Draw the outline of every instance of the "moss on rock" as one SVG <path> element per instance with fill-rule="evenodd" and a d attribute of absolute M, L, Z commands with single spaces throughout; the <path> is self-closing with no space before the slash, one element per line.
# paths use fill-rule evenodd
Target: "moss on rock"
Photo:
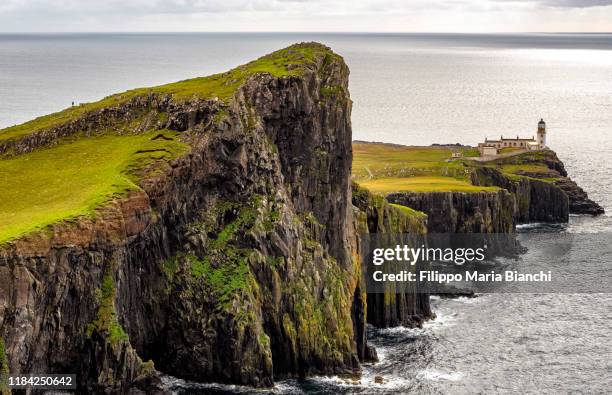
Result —
<path fill-rule="evenodd" d="M 4 340 L 0 337 L 0 395 L 9 395 L 11 392 L 8 385 L 8 377 L 10 373 L 9 368 L 6 352 Z"/>
<path fill-rule="evenodd" d="M 116 311 L 115 306 L 116 289 L 113 274 L 109 272 L 103 277 L 102 286 L 96 293 L 99 304 L 97 318 L 88 326 L 87 331 L 89 338 L 96 332 L 103 336 L 112 344 L 116 344 L 120 342 L 129 340 L 127 334 L 119 322 Z"/>

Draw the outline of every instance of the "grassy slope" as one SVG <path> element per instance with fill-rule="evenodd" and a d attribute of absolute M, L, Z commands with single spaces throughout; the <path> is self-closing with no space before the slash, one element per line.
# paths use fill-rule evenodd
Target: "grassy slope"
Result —
<path fill-rule="evenodd" d="M 410 177 L 408 178 L 382 178 L 361 182 L 360 185 L 375 193 L 385 194 L 395 192 L 403 192 L 407 191 L 416 192 L 446 192 L 450 191 L 457 192 L 475 192 L 493 190 L 497 190 L 500 188 L 492 187 L 487 187 L 475 186 L 466 181 L 459 180 L 449 177 Z"/>
<path fill-rule="evenodd" d="M 496 160 L 490 162 L 486 162 L 486 166 L 495 168 L 503 173 L 511 179 L 518 179 L 525 176 L 522 174 L 538 174 L 537 179 L 542 181 L 553 182 L 560 176 L 557 172 L 548 168 L 544 161 L 549 157 L 550 153 L 546 151 L 534 151 L 530 152 L 526 152 L 522 154 Z"/>
<path fill-rule="evenodd" d="M 423 212 L 416 210 L 413 209 L 409 207 L 397 204 L 390 204 L 391 206 L 396 208 L 398 209 L 408 216 L 412 217 L 423 218 L 428 217 L 426 216 L 428 215 Z"/>
<path fill-rule="evenodd" d="M 26 123 L 0 130 L 0 141 L 12 139 L 37 131 L 53 127 L 82 116 L 89 112 L 122 104 L 137 96 L 153 93 L 172 95 L 175 101 L 183 101 L 195 98 L 207 99 L 216 97 L 223 101 L 229 101 L 238 87 L 242 85 L 248 76 L 258 73 L 268 73 L 277 77 L 299 75 L 309 63 L 321 56 L 339 57 L 321 45 L 315 44 L 297 44 L 262 57 L 249 63 L 235 68 L 227 72 L 209 76 L 196 78 L 154 87 L 134 89 L 107 97 L 97 102 L 83 104 L 52 114 L 40 117 Z"/>
<path fill-rule="evenodd" d="M 446 191 L 476 192 L 486 190 L 496 190 L 499 188 L 474 186 L 469 181 L 469 170 L 461 160 L 446 161 L 451 158 L 452 152 L 450 148 L 442 147 L 419 147 L 397 146 L 385 144 L 370 144 L 354 143 L 353 148 L 354 153 L 353 168 L 354 180 L 364 187 L 376 193 L 386 194 L 392 192 L 412 191 L 419 192 Z M 462 149 L 464 156 L 474 156 L 473 150 Z"/>
<path fill-rule="evenodd" d="M 186 152 L 189 147 L 177 140 L 177 133 L 172 131 L 154 132 L 130 136 L 131 130 L 124 130 L 122 136 L 109 132 L 100 132 L 94 137 L 79 137 L 50 148 L 39 149 L 34 152 L 14 157 L 0 157 L 0 244 L 59 221 L 83 215 L 92 215 L 98 207 L 118 195 L 137 187 L 139 173 L 153 163 L 160 163 Z M 18 138 L 25 135 L 57 126 L 96 110 L 122 104 L 139 95 L 154 93 L 171 95 L 176 102 L 197 98 L 218 98 L 224 101 L 229 101 L 238 87 L 251 75 L 264 72 L 277 77 L 298 75 L 317 59 L 339 56 L 319 44 L 298 44 L 273 53 L 225 73 L 182 81 L 157 87 L 136 89 L 108 97 L 98 102 L 81 105 L 16 126 L 0 130 L 0 142 Z M 160 133 L 173 139 L 168 139 L 151 140 Z"/>
<path fill-rule="evenodd" d="M 128 136 L 105 135 L 77 140 L 71 143 L 40 150 L 27 154 L 0 161 L 0 213 L 0 243 L 61 220 L 81 215 L 92 214 L 96 208 L 116 195 L 137 187 L 134 182 L 140 170 L 157 160 L 171 158 L 179 155 L 187 150 L 187 146 L 176 140 L 176 132 L 163 131 L 165 138 L 173 137 L 173 140 L 151 140 L 163 132 L 157 131 L 152 133 Z M 165 150 L 142 153 L 137 151 L 148 151 L 158 149 Z"/>

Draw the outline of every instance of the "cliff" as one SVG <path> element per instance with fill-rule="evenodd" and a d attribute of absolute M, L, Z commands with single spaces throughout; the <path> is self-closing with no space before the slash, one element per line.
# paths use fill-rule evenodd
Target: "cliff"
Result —
<path fill-rule="evenodd" d="M 474 170 L 471 174 L 471 180 L 474 185 L 495 186 L 507 189 L 515 195 L 517 200 L 516 211 L 517 222 L 521 223 L 534 222 L 567 222 L 569 214 L 578 214 L 599 215 L 604 213 L 604 209 L 595 202 L 588 198 L 587 193 L 581 188 L 568 176 L 563 163 L 551 149 L 529 152 L 489 162 L 484 166 L 474 166 Z"/>
<path fill-rule="evenodd" d="M 4 340 L 11 373 L 44 372 L 78 372 L 80 390 L 94 392 L 160 391 L 159 372 L 191 380 L 268 386 L 281 377 L 359 372 L 359 360 L 375 359 L 375 352 L 366 344 L 365 327 L 369 310 L 361 279 L 358 230 L 423 230 L 422 223 L 385 204 L 373 207 L 358 198 L 352 206 L 350 175 L 352 158 L 348 69 L 342 59 L 321 44 L 297 44 L 223 74 L 157 87 L 130 91 L 0 131 L 1 166 L 18 167 L 33 177 L 44 168 L 28 169 L 33 159 L 51 164 L 65 157 L 65 163 L 51 174 L 66 179 L 55 190 L 59 195 L 66 186 L 84 185 L 59 202 L 35 189 L 37 199 L 49 199 L 45 213 L 23 203 L 28 194 L 4 202 L 23 217 L 1 229 L 0 272 L 0 337 Z M 386 315 L 382 324 L 416 322 L 430 314 L 427 296 L 402 295 L 395 306 L 403 306 L 397 318 Z M 32 185 L 14 185 L 16 191 L 32 190 Z M 75 204 L 69 207 L 57 206 L 68 201 Z M 107 177 L 96 179 L 103 169 Z"/>
<path fill-rule="evenodd" d="M 517 176 L 512 177 L 504 174 L 496 169 L 488 167 L 475 168 L 471 175 L 473 184 L 479 185 L 492 185 L 497 186 L 512 193 L 513 201 L 511 204 L 513 213 L 513 222 L 518 223 L 541 222 L 567 222 L 569 218 L 569 200 L 567 195 L 559 188 L 550 182 L 538 180 L 533 178 Z"/>
<path fill-rule="evenodd" d="M 552 150 L 534 151 L 490 161 L 480 162 L 464 158 L 477 154 L 471 148 L 465 147 L 451 149 L 445 146 L 421 147 L 412 147 L 389 144 L 354 142 L 355 155 L 353 176 L 358 183 L 383 196 L 390 202 L 409 207 L 427 214 L 428 232 L 445 233 L 502 233 L 513 232 L 516 224 L 535 222 L 567 222 L 570 213 L 597 215 L 603 213 L 603 209 L 589 198 L 584 190 L 568 177 L 564 165 Z M 458 149 L 462 155 L 458 158 L 451 157 Z"/>
<path fill-rule="evenodd" d="M 416 209 L 427 214 L 428 231 L 432 233 L 503 233 L 512 232 L 514 228 L 514 213 L 513 208 L 515 203 L 514 196 L 505 190 L 491 192 L 434 192 L 424 193 L 410 192 L 392 193 L 387 196 L 387 201 Z"/>
<path fill-rule="evenodd" d="M 354 218 L 357 233 L 362 239 L 372 235 L 388 234 L 391 238 L 400 235 L 408 235 L 409 239 L 397 240 L 398 244 L 408 241 L 413 245 L 421 245 L 424 241 L 424 236 L 427 232 L 427 218 L 425 214 L 403 206 L 390 204 L 384 197 L 375 195 L 353 183 L 353 192 L 352 201 L 356 211 Z M 424 321 L 434 317 L 430 307 L 429 296 L 426 292 L 420 292 L 415 288 L 405 292 L 396 289 L 394 283 L 386 283 L 384 293 L 371 292 L 367 294 L 367 322 L 377 327 L 393 327 L 397 326 L 412 327 L 420 327 Z"/>

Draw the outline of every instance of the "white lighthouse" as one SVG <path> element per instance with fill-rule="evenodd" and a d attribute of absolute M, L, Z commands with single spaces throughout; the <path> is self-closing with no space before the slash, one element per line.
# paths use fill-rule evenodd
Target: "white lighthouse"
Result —
<path fill-rule="evenodd" d="M 484 143 L 478 143 L 478 149 L 482 157 L 489 157 L 499 155 L 503 150 L 508 151 L 535 151 L 543 149 L 546 149 L 546 125 L 543 119 L 538 122 L 537 137 L 533 136 L 529 138 L 520 138 L 517 134 L 516 138 L 505 138 L 502 136 L 497 140 L 491 140 L 486 137 Z"/>
<path fill-rule="evenodd" d="M 540 148 L 541 149 L 546 147 L 546 123 L 541 119 L 538 124 L 537 137 L 537 143 L 539 144 Z"/>

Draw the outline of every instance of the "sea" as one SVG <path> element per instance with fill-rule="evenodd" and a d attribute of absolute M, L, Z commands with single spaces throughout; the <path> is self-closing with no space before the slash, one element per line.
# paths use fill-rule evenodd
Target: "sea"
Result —
<path fill-rule="evenodd" d="M 474 145 L 486 138 L 533 136 L 542 117 L 547 123 L 547 142 L 565 164 L 569 174 L 608 212 L 600 217 L 571 216 L 569 224 L 549 225 L 533 224 L 519 228 L 519 232 L 554 232 L 566 234 L 604 234 L 612 232 L 612 34 L 344 34 L 304 33 L 213 33 L 161 34 L 0 34 L 0 129 L 79 103 L 88 102 L 135 87 L 150 86 L 220 72 L 296 42 L 313 41 L 324 43 L 343 56 L 350 69 L 350 92 L 353 102 L 352 122 L 354 139 L 412 145 L 459 143 Z M 436 317 L 421 328 L 369 329 L 368 338 L 378 351 L 380 362 L 365 365 L 360 381 L 336 376 L 279 381 L 272 390 L 255 390 L 239 386 L 201 385 L 166 376 L 168 383 L 179 393 L 267 393 L 316 394 L 369 393 L 464 394 L 478 393 L 565 394 L 612 393 L 612 295 L 586 282 L 579 289 L 550 293 L 482 293 L 473 298 L 431 298 Z M 602 258 L 601 266 L 612 265 L 608 258 Z M 383 384 L 375 383 L 375 376 L 382 376 Z M 612 282 L 612 278 L 603 274 L 603 282 Z"/>

